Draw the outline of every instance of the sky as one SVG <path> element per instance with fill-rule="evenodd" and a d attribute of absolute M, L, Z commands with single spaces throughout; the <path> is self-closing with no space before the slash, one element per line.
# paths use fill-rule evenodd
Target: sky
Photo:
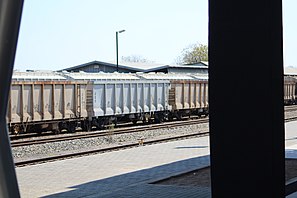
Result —
<path fill-rule="evenodd" d="M 56 70 L 86 63 L 92 61 L 114 62 L 116 58 L 116 31 L 127 30 L 119 35 L 119 60 L 123 56 L 141 56 L 156 63 L 165 64 L 174 64 L 177 57 L 181 55 L 182 50 L 192 44 L 196 43 L 207 44 L 208 38 L 208 0 L 107 0 L 25 0 L 14 68 L 23 71 L 27 69 L 42 70 Z M 284 18 L 284 66 L 297 66 L 297 30 L 296 26 L 297 12 L 297 0 L 283 0 Z"/>

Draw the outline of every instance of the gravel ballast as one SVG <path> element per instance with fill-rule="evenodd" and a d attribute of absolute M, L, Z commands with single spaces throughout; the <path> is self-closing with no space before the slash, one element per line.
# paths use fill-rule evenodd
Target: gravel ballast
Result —
<path fill-rule="evenodd" d="M 12 150 L 15 162 L 32 159 L 43 157 L 66 154 L 75 152 L 84 151 L 103 148 L 111 147 L 125 144 L 138 143 L 141 138 L 144 142 L 152 140 L 177 136 L 191 134 L 199 132 L 208 132 L 208 123 L 203 124 L 188 125 L 177 127 L 162 129 L 157 129 L 131 133 L 125 134 L 119 134 L 113 135 L 111 130 L 110 136 L 99 137 L 93 138 L 85 138 L 73 140 L 57 142 L 41 144 L 27 146 L 17 147 L 13 147 Z"/>
<path fill-rule="evenodd" d="M 208 122 L 203 124 L 187 125 L 178 127 L 174 127 L 165 129 L 159 129 L 149 130 L 125 134 L 114 135 L 112 130 L 110 131 L 111 135 L 110 136 L 91 138 L 85 138 L 73 140 L 41 144 L 27 146 L 17 147 L 12 148 L 13 155 L 16 162 L 26 160 L 57 155 L 59 155 L 77 152 L 110 147 L 127 144 L 134 143 L 138 143 L 140 139 L 143 139 L 144 143 L 147 141 L 170 137 L 196 133 L 199 132 L 205 132 L 209 131 Z M 289 111 L 285 113 L 285 118 L 291 118 L 297 116 L 297 111 Z"/>

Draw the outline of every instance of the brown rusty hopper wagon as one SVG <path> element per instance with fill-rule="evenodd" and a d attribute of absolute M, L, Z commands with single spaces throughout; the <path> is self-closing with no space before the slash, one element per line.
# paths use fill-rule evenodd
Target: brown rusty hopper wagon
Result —
<path fill-rule="evenodd" d="M 284 103 L 285 105 L 296 104 L 296 85 L 297 79 L 295 77 L 285 76 L 284 79 Z"/>
<path fill-rule="evenodd" d="M 14 72 L 11 88 L 7 114 L 7 120 L 9 124 L 9 128 L 12 133 L 27 132 L 27 131 L 34 132 L 53 131 L 59 133 L 63 128 L 73 133 L 78 121 L 87 115 L 86 106 L 86 82 L 70 81 L 64 77 L 54 72 Z"/>
<path fill-rule="evenodd" d="M 204 115 L 208 115 L 208 79 L 207 75 L 179 74 L 169 74 L 157 73 L 159 74 L 152 73 L 147 74 L 138 74 L 142 77 L 146 79 L 165 79 L 170 81 L 169 100 L 169 105 L 171 106 L 171 110 L 169 115 L 169 119 L 175 118 L 180 119 L 185 116 L 197 115 L 199 116 Z"/>

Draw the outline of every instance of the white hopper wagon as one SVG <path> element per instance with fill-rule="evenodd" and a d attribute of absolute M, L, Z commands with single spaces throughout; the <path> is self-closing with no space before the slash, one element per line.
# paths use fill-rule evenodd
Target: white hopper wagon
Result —
<path fill-rule="evenodd" d="M 101 129 L 104 126 L 112 123 L 116 124 L 122 122 L 132 121 L 134 123 L 140 120 L 144 122 L 150 122 L 154 120 L 157 122 L 162 121 L 166 114 L 171 108 L 168 102 L 168 97 L 170 84 L 168 80 L 148 80 L 140 78 L 134 74 L 104 73 L 89 73 L 82 72 L 78 73 L 70 73 L 66 74 L 70 79 L 88 82 L 87 91 L 87 105 L 88 117 L 84 123 L 89 129 L 94 126 Z"/>

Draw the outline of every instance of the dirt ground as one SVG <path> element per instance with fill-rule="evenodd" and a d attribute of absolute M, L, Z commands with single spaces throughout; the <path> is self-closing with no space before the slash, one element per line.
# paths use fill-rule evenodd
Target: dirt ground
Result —
<path fill-rule="evenodd" d="M 205 167 L 207 168 L 198 169 L 194 171 L 167 179 L 159 182 L 155 182 L 154 184 L 168 185 L 187 186 L 195 186 L 210 187 L 211 183 L 210 172 L 210 167 Z M 285 166 L 286 172 L 285 176 L 287 181 L 295 177 L 297 177 L 297 160 L 293 159 L 286 159 L 285 162 Z"/>

